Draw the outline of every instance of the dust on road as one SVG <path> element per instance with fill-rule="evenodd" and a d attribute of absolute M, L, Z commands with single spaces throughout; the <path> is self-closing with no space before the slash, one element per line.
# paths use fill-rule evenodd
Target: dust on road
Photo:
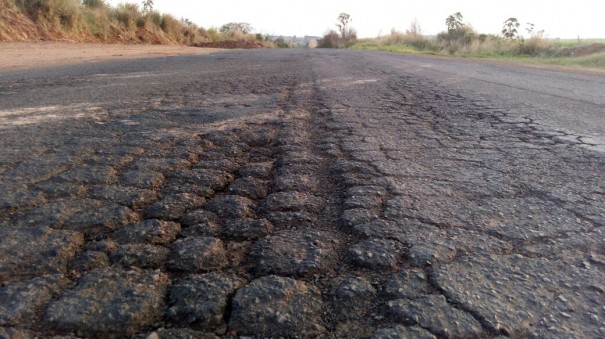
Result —
<path fill-rule="evenodd" d="M 111 60 L 180 55 L 201 55 L 219 51 L 219 49 L 191 47 L 174 45 L 135 45 L 113 44 L 87 43 L 55 42 L 0 42 L 0 70 L 21 69 L 70 64 L 96 62 L 104 60 Z"/>

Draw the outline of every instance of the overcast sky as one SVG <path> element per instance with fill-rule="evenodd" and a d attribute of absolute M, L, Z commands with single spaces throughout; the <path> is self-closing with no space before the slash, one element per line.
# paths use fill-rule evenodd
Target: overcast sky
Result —
<path fill-rule="evenodd" d="M 280 0 L 229 0 L 225 1 L 189 0 L 154 0 L 156 10 L 173 14 L 178 18 L 186 18 L 205 28 L 218 27 L 229 22 L 248 22 L 254 27 L 257 33 L 277 35 L 311 35 L 320 36 L 330 29 L 334 29 L 337 16 L 342 12 L 350 14 L 353 20 L 352 25 L 358 32 L 358 37 L 374 37 L 387 34 L 393 29 L 404 31 L 409 27 L 411 21 L 416 18 L 420 24 L 424 34 L 433 35 L 445 30 L 445 17 L 458 11 L 462 13 L 465 21 L 481 33 L 500 33 L 503 21 L 514 16 L 523 24 L 530 22 L 535 25 L 536 30 L 544 30 L 548 38 L 605 38 L 605 0 L 551 0 L 491 0 L 419 0 L 415 1 L 395 0 L 302 0 L 296 1 Z M 125 2 L 139 3 L 143 1 L 125 0 L 108 0 L 113 5 Z"/>

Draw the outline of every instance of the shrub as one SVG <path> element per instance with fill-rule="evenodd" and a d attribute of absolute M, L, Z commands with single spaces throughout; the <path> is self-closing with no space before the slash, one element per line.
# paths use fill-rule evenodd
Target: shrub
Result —
<path fill-rule="evenodd" d="M 275 45 L 279 48 L 288 48 L 290 47 L 289 43 L 285 41 L 283 37 L 280 37 L 275 40 L 274 41 Z"/>
<path fill-rule="evenodd" d="M 106 7 L 100 7 L 98 8 L 87 8 L 83 11 L 84 19 L 84 23 L 86 28 L 89 33 L 97 37 L 103 41 L 107 40 L 109 36 L 109 22 L 107 16 L 108 11 Z"/>
<path fill-rule="evenodd" d="M 85 6 L 91 8 L 106 8 L 107 6 L 107 5 L 104 0 L 83 0 L 82 3 Z"/>
<path fill-rule="evenodd" d="M 212 27 L 206 30 L 206 34 L 210 41 L 214 42 L 222 40 L 222 36 L 221 35 L 216 27 Z"/>
<path fill-rule="evenodd" d="M 170 35 L 175 35 L 179 33 L 182 26 L 181 22 L 177 19 L 171 15 L 167 14 L 163 14 L 161 18 L 161 22 L 160 26 L 162 30 L 166 33 Z"/>
<path fill-rule="evenodd" d="M 340 36 L 336 31 L 332 30 L 331 31 L 325 34 L 323 38 L 318 41 L 318 47 L 321 48 L 339 48 L 342 46 Z"/>
<path fill-rule="evenodd" d="M 150 20 L 155 26 L 160 27 L 162 22 L 162 16 L 160 12 L 156 11 L 153 11 L 147 14 Z"/>
<path fill-rule="evenodd" d="M 540 37 L 533 37 L 527 40 L 521 40 L 517 48 L 517 53 L 520 54 L 532 56 L 540 56 L 545 55 L 547 51 L 551 49 L 551 45 L 544 39 Z"/>
<path fill-rule="evenodd" d="M 18 7 L 35 21 L 42 21 L 55 26 L 61 26 L 70 29 L 76 28 L 81 21 L 81 19 L 78 0 L 17 0 L 16 3 Z"/>
<path fill-rule="evenodd" d="M 127 31 L 135 31 L 136 29 L 138 20 L 141 15 L 139 10 L 139 6 L 135 4 L 127 3 L 129 4 L 121 4 L 115 9 L 110 12 L 110 16 L 115 20 L 121 24 Z"/>
<path fill-rule="evenodd" d="M 437 35 L 437 40 L 440 42 L 451 42 L 449 43 L 455 42 L 461 44 L 469 44 L 478 39 L 478 35 L 471 26 L 466 25 L 458 29 L 451 29 L 446 32 L 442 32 Z"/>

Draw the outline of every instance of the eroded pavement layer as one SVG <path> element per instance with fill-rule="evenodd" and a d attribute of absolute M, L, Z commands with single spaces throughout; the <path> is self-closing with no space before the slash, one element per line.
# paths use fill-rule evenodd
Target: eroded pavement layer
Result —
<path fill-rule="evenodd" d="M 81 106 L 63 106 L 61 111 L 4 109 L 0 165 L 0 338 L 21 338 L 51 336 L 165 338 L 210 338 L 223 336 L 420 338 L 565 337 L 605 337 L 605 157 L 507 111 L 466 97 L 443 85 L 377 64 L 361 54 L 298 53 L 285 55 L 234 53 L 183 61 L 181 81 L 158 85 L 127 102 L 105 102 L 86 115 Z M 91 93 L 103 98 L 103 81 L 127 81 L 117 76 L 60 79 L 55 85 L 67 92 L 80 81 L 89 81 Z M 47 85 L 42 80 L 12 84 L 13 93 L 32 91 Z"/>

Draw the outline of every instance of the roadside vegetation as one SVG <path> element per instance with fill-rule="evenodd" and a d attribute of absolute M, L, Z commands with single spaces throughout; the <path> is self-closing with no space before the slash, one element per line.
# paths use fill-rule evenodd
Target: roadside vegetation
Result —
<path fill-rule="evenodd" d="M 427 36 L 423 34 L 422 29 L 418 21 L 414 20 L 405 32 L 399 32 L 394 30 L 388 35 L 370 39 L 356 39 L 355 30 L 350 26 L 351 18 L 345 13 L 340 15 L 336 24 L 339 29 L 328 32 L 320 42 L 318 47 L 329 48 L 348 48 L 368 50 L 376 50 L 394 52 L 466 57 L 473 58 L 492 58 L 523 61 L 524 62 L 571 66 L 578 66 L 605 69 L 605 41 L 591 41 L 547 39 L 544 31 L 535 29 L 534 23 L 522 23 L 516 18 L 509 18 L 503 21 L 500 34 L 482 34 L 478 32 L 469 24 L 465 22 L 462 13 L 458 12 L 447 17 L 444 21 L 446 30 L 435 36 Z"/>
<path fill-rule="evenodd" d="M 252 27 L 245 23 L 229 23 L 219 28 L 204 28 L 196 25 L 186 18 L 179 19 L 169 14 L 164 14 L 153 10 L 153 0 L 143 0 L 141 4 L 127 3 L 112 7 L 102 0 L 0 0 L 0 41 L 41 40 L 64 40 L 80 42 L 127 43 L 163 44 L 180 44 L 194 46 L 221 47 L 244 47 L 248 48 L 263 47 L 274 47 L 274 43 L 252 33 Z"/>
<path fill-rule="evenodd" d="M 336 25 L 339 31 L 331 30 L 325 34 L 323 38 L 318 41 L 318 48 L 348 48 L 354 45 L 357 40 L 357 33 L 355 29 L 351 27 L 352 18 L 349 14 L 343 12 L 337 17 L 337 21 Z"/>

